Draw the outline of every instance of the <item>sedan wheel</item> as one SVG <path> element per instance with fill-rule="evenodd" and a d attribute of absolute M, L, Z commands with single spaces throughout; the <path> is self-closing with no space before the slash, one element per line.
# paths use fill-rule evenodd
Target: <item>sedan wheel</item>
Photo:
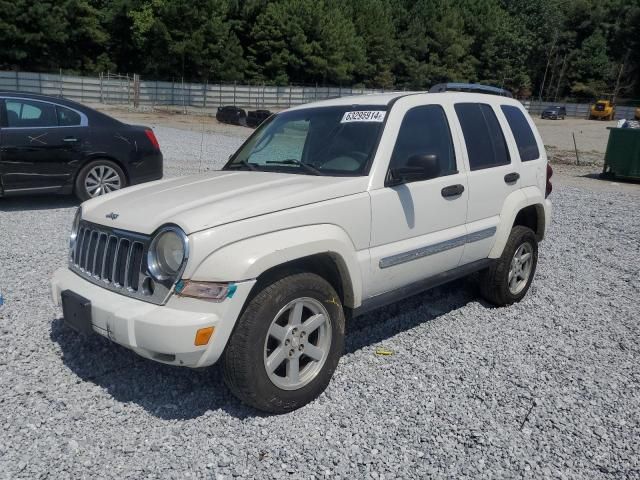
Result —
<path fill-rule="evenodd" d="M 118 190 L 122 187 L 122 180 L 118 173 L 111 167 L 104 165 L 98 165 L 89 171 L 85 179 L 85 188 L 91 198 Z"/>
<path fill-rule="evenodd" d="M 75 184 L 75 193 L 78 198 L 83 201 L 122 189 L 127 186 L 127 183 L 125 175 L 121 168 L 114 162 L 107 160 L 98 160 L 90 163 L 81 169 L 77 176 Z"/>

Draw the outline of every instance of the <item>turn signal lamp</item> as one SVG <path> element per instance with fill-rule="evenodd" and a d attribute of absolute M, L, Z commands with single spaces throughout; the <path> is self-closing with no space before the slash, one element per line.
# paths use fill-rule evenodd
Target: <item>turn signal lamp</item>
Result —
<path fill-rule="evenodd" d="M 205 327 L 197 330 L 195 337 L 194 344 L 196 346 L 202 346 L 207 345 L 214 331 L 214 327 Z"/>

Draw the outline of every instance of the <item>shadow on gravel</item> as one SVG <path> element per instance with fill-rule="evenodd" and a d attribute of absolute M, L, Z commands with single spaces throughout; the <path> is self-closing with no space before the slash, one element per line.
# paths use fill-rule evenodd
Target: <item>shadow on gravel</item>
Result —
<path fill-rule="evenodd" d="M 408 298 L 362 316 L 351 319 L 346 326 L 345 353 L 352 353 L 366 346 L 384 341 L 398 334 L 435 319 L 440 316 L 463 307 L 469 302 L 476 301 L 488 308 L 492 306 L 482 300 L 477 291 L 477 282 L 475 276 L 465 279 L 461 279 Z"/>
<path fill-rule="evenodd" d="M 604 176 L 600 173 L 590 173 L 588 174 L 581 175 L 581 177 L 610 182 L 615 182 L 619 183 L 632 184 L 640 185 L 640 179 L 628 178 L 624 178 L 618 177 L 614 175 L 609 175 L 605 174 Z"/>
<path fill-rule="evenodd" d="M 65 196 L 57 195 L 45 195 L 41 196 L 26 196 L 8 197 L 0 198 L 0 211 L 19 211 L 42 210 L 76 207 L 81 203 L 75 196 L 69 195 Z"/>
<path fill-rule="evenodd" d="M 91 336 L 83 337 L 65 325 L 62 317 L 52 321 L 50 338 L 62 348 L 64 364 L 79 377 L 76 383 L 91 382 L 103 388 L 115 399 L 116 404 L 112 407 L 117 414 L 122 407 L 117 403 L 135 403 L 156 417 L 168 420 L 182 420 L 198 418 L 208 411 L 221 409 L 233 416 L 241 419 L 261 415 L 257 411 L 243 405 L 229 392 L 223 381 L 221 369 L 217 366 L 198 370 L 161 364 L 140 357 L 135 353 L 96 334 Z"/>
<path fill-rule="evenodd" d="M 50 338 L 62 348 L 64 364 L 79 377 L 76 383 L 91 382 L 105 389 L 117 401 L 112 407 L 117 414 L 122 407 L 119 403 L 135 403 L 156 417 L 169 420 L 181 420 L 198 418 L 208 411 L 221 409 L 238 419 L 266 415 L 242 404 L 232 395 L 224 384 L 221 369 L 218 365 L 197 370 L 160 364 L 143 358 L 128 350 L 96 334 L 89 337 L 82 337 L 65 325 L 62 317 L 52 321 Z M 349 321 L 347 325 L 346 353 L 352 353 L 366 346 L 383 341 L 463 306 L 472 301 L 477 301 L 475 282 L 459 280 L 452 283 L 412 297 Z"/>

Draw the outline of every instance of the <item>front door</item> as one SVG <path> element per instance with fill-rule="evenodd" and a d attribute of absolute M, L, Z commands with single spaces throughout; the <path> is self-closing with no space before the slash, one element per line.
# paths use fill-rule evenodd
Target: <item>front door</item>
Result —
<path fill-rule="evenodd" d="M 457 267 L 462 256 L 466 231 L 465 224 L 468 194 L 466 171 L 459 166 L 447 117 L 441 105 L 413 105 L 409 104 L 401 122 L 388 167 L 394 168 L 410 165 L 409 159 L 417 155 L 437 155 L 440 174 L 434 178 L 371 190 L 372 229 L 371 236 L 371 278 L 367 290 L 368 296 L 374 296 Z M 399 101 L 395 109 L 402 108 Z"/>
<path fill-rule="evenodd" d="M 0 134 L 0 166 L 3 188 L 6 193 L 28 190 L 54 191 L 71 180 L 76 167 L 81 158 L 81 146 L 87 130 L 79 113 L 62 106 L 57 106 L 51 103 L 26 99 L 4 98 L 5 121 Z"/>

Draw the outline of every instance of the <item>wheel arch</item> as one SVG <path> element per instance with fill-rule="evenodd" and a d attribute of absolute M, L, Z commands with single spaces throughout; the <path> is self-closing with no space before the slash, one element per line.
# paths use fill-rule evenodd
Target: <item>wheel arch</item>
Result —
<path fill-rule="evenodd" d="M 496 240 L 488 258 L 498 258 L 501 256 L 510 234 L 513 227 L 517 225 L 525 226 L 531 228 L 534 232 L 538 242 L 543 240 L 546 230 L 548 220 L 550 213 L 546 210 L 550 207 L 537 187 L 526 187 L 526 188 L 516 191 L 507 197 L 500 215 L 500 220 L 496 234 Z"/>
<path fill-rule="evenodd" d="M 194 261 L 194 266 L 185 270 L 185 278 L 201 281 L 237 281 L 257 279 L 259 285 L 285 272 L 298 271 L 308 271 L 319 275 L 327 280 L 335 289 L 346 307 L 354 308 L 360 305 L 362 294 L 362 278 L 355 248 L 346 232 L 336 225 L 323 224 L 293 228 L 264 234 L 244 239 L 221 247 Z M 196 234 L 194 241 L 194 253 L 208 250 L 205 244 L 207 236 L 202 239 Z"/>
<path fill-rule="evenodd" d="M 112 162 L 116 164 L 121 169 L 124 174 L 127 185 L 130 185 L 130 178 L 128 170 L 124 163 L 115 157 L 105 153 L 95 153 L 87 156 L 79 167 L 76 171 L 73 179 L 74 185 L 77 180 L 80 173 L 86 166 L 93 162 L 103 160 Z"/>
<path fill-rule="evenodd" d="M 352 308 L 354 304 L 354 295 L 353 286 L 347 266 L 341 256 L 335 252 L 322 252 L 294 259 L 272 267 L 263 272 L 257 277 L 257 281 L 252 290 L 250 297 L 266 285 L 289 274 L 296 272 L 304 272 L 313 273 L 321 277 L 329 283 L 336 291 L 343 305 L 347 307 Z"/>

